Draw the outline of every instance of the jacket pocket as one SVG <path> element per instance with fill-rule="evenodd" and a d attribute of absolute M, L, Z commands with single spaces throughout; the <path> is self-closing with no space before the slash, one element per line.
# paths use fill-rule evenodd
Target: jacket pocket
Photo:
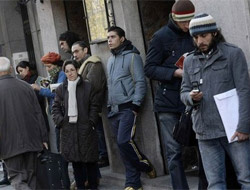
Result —
<path fill-rule="evenodd" d="M 228 68 L 229 70 L 228 64 L 225 60 L 224 62 L 218 62 L 212 65 L 211 79 L 212 78 L 214 82 L 215 83 L 228 82 L 229 80 L 229 72 Z"/>
<path fill-rule="evenodd" d="M 199 82 L 201 77 L 201 68 L 197 67 L 195 68 L 191 68 L 189 72 L 191 83 L 197 81 Z"/>
<path fill-rule="evenodd" d="M 123 89 L 123 94 L 124 96 L 128 96 L 128 94 L 125 87 L 123 83 L 123 81 L 120 81 L 122 89 Z"/>

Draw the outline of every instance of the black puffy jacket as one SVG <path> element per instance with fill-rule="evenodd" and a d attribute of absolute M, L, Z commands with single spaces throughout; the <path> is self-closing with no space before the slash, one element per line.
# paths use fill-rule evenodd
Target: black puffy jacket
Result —
<path fill-rule="evenodd" d="M 69 94 L 67 89 L 68 83 L 66 79 L 56 90 L 56 94 L 52 108 L 52 113 L 53 119 L 56 125 L 62 127 L 60 132 L 61 136 L 60 143 L 61 150 L 60 151 L 63 156 L 67 161 L 76 162 L 96 162 L 98 159 L 98 139 L 95 127 L 97 123 L 98 119 L 98 110 L 99 106 L 96 98 L 96 94 L 88 81 L 84 81 L 81 77 L 77 84 L 76 93 L 77 104 L 78 114 L 78 119 L 76 124 L 69 123 L 68 110 L 68 102 Z"/>
<path fill-rule="evenodd" d="M 180 101 L 180 88 L 182 79 L 174 77 L 173 75 L 176 69 L 178 69 L 175 65 L 176 61 L 185 53 L 193 51 L 194 49 L 192 38 L 189 34 L 189 32 L 184 32 L 175 24 L 170 14 L 170 18 L 168 24 L 163 27 L 155 33 L 152 39 L 147 53 L 146 62 L 144 69 L 146 76 L 151 79 L 159 82 L 158 85 L 154 105 L 154 110 L 157 112 L 168 112 L 181 113 L 185 108 L 184 104 Z"/>

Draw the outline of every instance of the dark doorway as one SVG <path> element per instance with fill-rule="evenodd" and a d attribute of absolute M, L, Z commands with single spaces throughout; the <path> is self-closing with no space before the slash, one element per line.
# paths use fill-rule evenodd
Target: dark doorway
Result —
<path fill-rule="evenodd" d="M 173 5 L 175 1 L 173 0 L 138 0 L 139 9 L 140 13 L 144 38 L 145 45 L 147 51 L 148 44 L 153 34 L 164 25 L 168 22 L 169 15 L 171 11 L 172 5 Z"/>
<path fill-rule="evenodd" d="M 28 54 L 30 65 L 34 67 L 34 68 L 36 67 L 36 63 L 34 51 L 34 47 L 33 44 L 31 31 L 30 26 L 28 15 L 26 4 L 19 4 L 20 6 L 22 19 L 24 32 L 25 37 L 25 41 Z"/>
<path fill-rule="evenodd" d="M 83 2 L 82 0 L 78 0 L 70 1 L 66 0 L 64 1 L 66 16 L 68 26 L 68 30 L 72 31 L 78 34 L 81 38 L 83 40 L 88 43 L 89 42 L 87 29 L 85 15 L 83 6 Z"/>

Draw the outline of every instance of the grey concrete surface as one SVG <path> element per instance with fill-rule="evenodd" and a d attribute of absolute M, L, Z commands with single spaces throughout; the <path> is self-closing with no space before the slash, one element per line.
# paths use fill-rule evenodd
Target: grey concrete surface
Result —
<path fill-rule="evenodd" d="M 110 167 L 105 167 L 101 169 L 102 178 L 100 180 L 100 184 L 99 189 L 102 190 L 122 190 L 124 189 L 125 175 L 111 172 L 111 171 Z M 170 177 L 169 175 L 158 177 L 154 179 L 149 179 L 143 175 L 141 178 L 144 190 L 172 190 L 171 186 Z M 186 172 L 190 189 L 191 190 L 196 190 L 198 186 L 198 182 L 197 173 L 196 171 L 188 171 L 190 172 Z M 13 190 L 15 189 L 11 186 L 0 186 L 0 190 Z M 70 166 L 69 168 L 71 181 L 73 181 L 72 167 Z M 3 172 L 1 170 L 0 172 L 0 178 L 4 177 L 3 176 Z"/>

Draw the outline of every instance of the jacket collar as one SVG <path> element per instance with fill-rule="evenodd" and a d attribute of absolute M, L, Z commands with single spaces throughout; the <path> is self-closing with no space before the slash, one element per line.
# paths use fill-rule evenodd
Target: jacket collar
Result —
<path fill-rule="evenodd" d="M 205 55 L 199 52 L 195 52 L 194 57 L 194 59 L 207 60 L 207 63 L 204 68 L 208 67 L 214 63 L 215 61 L 220 60 L 225 60 L 226 58 L 226 57 L 223 53 L 222 49 L 221 48 L 221 43 L 219 43 L 219 45 L 218 43 L 214 49 L 213 47 L 213 50 L 210 55 Z"/>

